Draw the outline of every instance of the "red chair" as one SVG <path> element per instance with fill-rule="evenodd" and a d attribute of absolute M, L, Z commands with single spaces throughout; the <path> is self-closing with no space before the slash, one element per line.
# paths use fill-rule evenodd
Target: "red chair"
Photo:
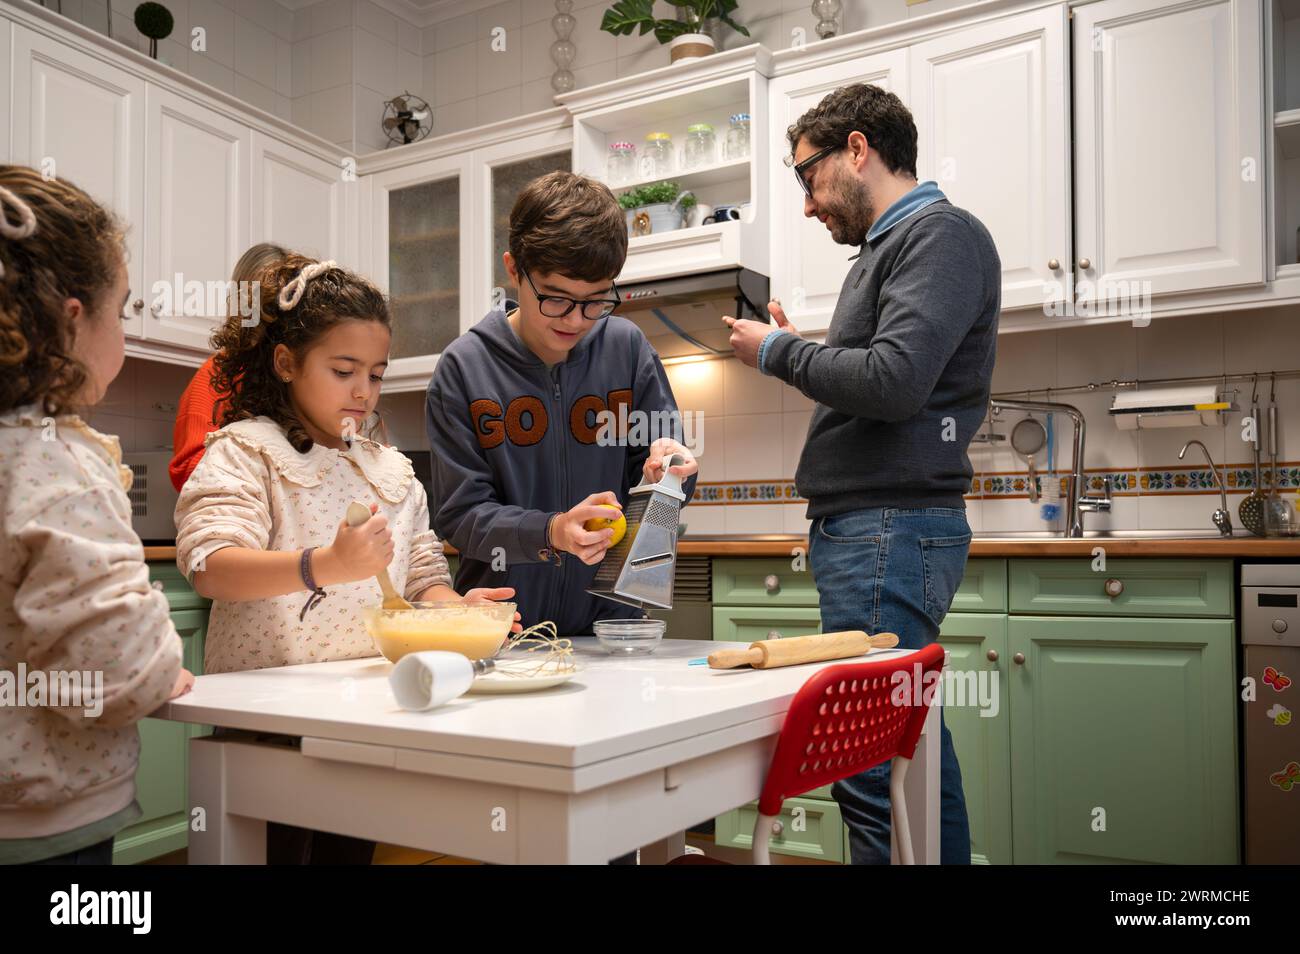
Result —
<path fill-rule="evenodd" d="M 946 655 L 942 647 L 936 643 L 908 656 L 831 666 L 818 671 L 801 687 L 788 710 L 758 804 L 759 814 L 755 823 L 752 850 L 755 864 L 770 864 L 768 836 L 785 800 L 891 761 L 890 795 L 893 821 L 901 864 L 914 864 L 903 789 L 907 769 L 914 754 Z M 896 673 L 905 673 L 906 703 L 895 705 Z M 716 863 L 700 855 L 687 855 L 670 862 L 687 864 Z M 922 682 L 919 692 L 912 687 L 919 663 Z M 919 693 L 920 705 L 912 704 Z"/>

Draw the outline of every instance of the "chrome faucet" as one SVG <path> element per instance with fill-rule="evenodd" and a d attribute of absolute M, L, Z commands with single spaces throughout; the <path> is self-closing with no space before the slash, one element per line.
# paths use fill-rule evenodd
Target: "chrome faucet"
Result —
<path fill-rule="evenodd" d="M 1213 522 L 1223 536 L 1231 536 L 1233 531 L 1230 515 L 1227 505 L 1225 486 L 1216 466 L 1213 461 L 1207 448 L 1201 441 L 1195 439 L 1185 443 L 1177 457 L 1182 460 L 1189 447 L 1195 445 L 1201 449 L 1209 465 L 1220 493 L 1221 501 L 1220 507 L 1214 511 L 1212 518 Z"/>
<path fill-rule="evenodd" d="M 995 413 L 1004 408 L 1067 414 L 1073 423 L 1072 457 L 1069 474 L 1066 478 L 1066 508 L 1069 520 L 1065 533 L 1066 537 L 1083 537 L 1082 513 L 1087 512 L 1109 512 L 1112 504 L 1111 495 L 1112 488 L 1109 476 L 1104 478 L 1102 496 L 1092 496 L 1083 492 L 1087 480 L 1084 466 L 1085 422 L 1082 414 L 1077 408 L 1063 403 L 993 399 L 988 404 Z"/>

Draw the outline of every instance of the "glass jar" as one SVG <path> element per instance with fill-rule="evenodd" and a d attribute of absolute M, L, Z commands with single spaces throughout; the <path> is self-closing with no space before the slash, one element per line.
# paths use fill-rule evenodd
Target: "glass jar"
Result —
<path fill-rule="evenodd" d="M 716 143 L 713 128 L 709 123 L 697 123 L 688 127 L 688 134 L 683 149 L 683 165 L 685 169 L 693 169 L 712 165 L 716 160 Z"/>
<path fill-rule="evenodd" d="M 639 165 L 640 176 L 647 179 L 660 178 L 674 173 L 675 151 L 670 134 L 663 132 L 653 132 L 647 135 Z"/>
<path fill-rule="evenodd" d="M 750 115 L 746 113 L 739 113 L 730 116 L 730 124 L 724 142 L 724 160 L 730 160 L 746 159 L 750 154 Z"/>
<path fill-rule="evenodd" d="M 606 182 L 610 185 L 617 185 L 632 181 L 636 176 L 636 146 L 629 142 L 616 142 L 610 144 L 606 167 Z"/>

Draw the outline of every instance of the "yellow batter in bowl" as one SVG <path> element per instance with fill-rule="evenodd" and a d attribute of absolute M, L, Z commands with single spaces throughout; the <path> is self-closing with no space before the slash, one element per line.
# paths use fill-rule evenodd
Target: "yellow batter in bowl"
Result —
<path fill-rule="evenodd" d="M 504 602 L 468 603 L 450 602 L 415 602 L 411 610 L 386 610 L 378 606 L 365 607 L 362 611 L 364 623 L 378 651 L 388 660 L 395 663 L 408 653 L 433 650 L 457 652 L 474 661 L 493 656 L 508 639 L 517 604 Z"/>

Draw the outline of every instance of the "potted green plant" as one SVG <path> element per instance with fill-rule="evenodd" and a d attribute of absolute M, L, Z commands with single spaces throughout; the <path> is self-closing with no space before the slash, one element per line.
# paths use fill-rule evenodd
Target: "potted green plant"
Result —
<path fill-rule="evenodd" d="M 732 16 L 738 5 L 738 0 L 667 0 L 670 4 L 684 12 L 685 19 L 655 18 L 653 11 L 654 0 L 619 0 L 604 12 L 601 29 L 614 35 L 630 35 L 637 29 L 640 36 L 653 31 L 659 44 L 670 44 L 670 61 L 703 56 L 715 51 L 714 39 L 702 31 L 704 21 L 715 18 L 748 38 L 750 34 L 746 27 L 736 22 Z"/>
<path fill-rule="evenodd" d="M 156 2 L 146 2 L 141 4 L 134 10 L 134 22 L 138 31 L 150 40 L 150 57 L 157 58 L 158 41 L 170 35 L 174 28 L 174 17 L 166 7 Z"/>
<path fill-rule="evenodd" d="M 625 210 L 629 231 L 632 236 L 652 234 L 682 228 L 686 213 L 696 204 L 696 198 L 690 191 L 681 191 L 675 182 L 663 181 L 634 188 L 618 197 L 619 205 Z"/>

